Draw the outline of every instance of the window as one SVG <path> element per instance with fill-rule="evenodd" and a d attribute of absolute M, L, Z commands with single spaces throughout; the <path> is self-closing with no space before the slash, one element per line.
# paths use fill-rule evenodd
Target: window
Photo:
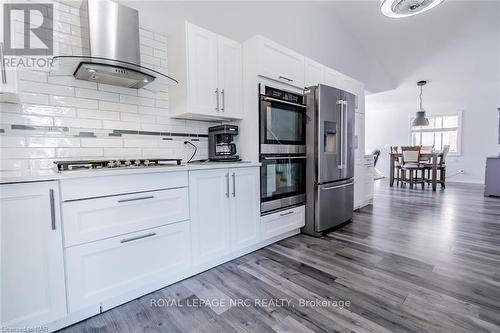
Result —
<path fill-rule="evenodd" d="M 455 155 L 460 155 L 461 145 L 460 146 L 461 124 L 461 114 L 453 114 L 447 115 L 428 116 L 429 122 L 429 126 L 421 127 L 411 125 L 414 118 L 410 119 L 410 141 L 412 145 L 432 146 L 436 150 L 442 150 L 444 145 L 449 145 L 450 149 L 449 153 Z"/>

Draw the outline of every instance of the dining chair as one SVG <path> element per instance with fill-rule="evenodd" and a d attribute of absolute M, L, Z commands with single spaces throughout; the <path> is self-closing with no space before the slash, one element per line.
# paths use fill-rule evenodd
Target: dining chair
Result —
<path fill-rule="evenodd" d="M 450 145 L 444 145 L 440 155 L 441 155 L 438 161 L 437 165 L 437 169 L 439 172 L 439 177 L 438 181 L 442 187 L 442 188 L 446 188 L 446 158 L 448 154 L 450 149 Z M 425 180 L 427 184 L 431 184 L 432 180 L 430 176 L 432 168 L 432 163 L 428 162 L 430 163 L 424 163 L 423 166 L 426 171 L 427 169 L 428 178 L 427 176 Z"/>
<path fill-rule="evenodd" d="M 394 160 L 394 171 L 396 182 L 396 184 L 398 187 L 402 179 L 401 176 L 401 170 L 402 158 L 398 157 L 395 157 Z M 392 146 L 390 147 L 391 151 L 391 154 L 397 154 L 399 153 L 398 148 L 397 146 Z"/>
<path fill-rule="evenodd" d="M 409 182 L 411 189 L 414 184 L 421 183 L 423 189 L 425 182 L 423 172 L 424 168 L 420 161 L 420 156 L 421 146 L 408 146 L 406 147 L 401 147 L 402 151 L 402 163 L 401 168 L 403 173 L 402 182 Z M 406 174 L 407 170 L 409 174 L 409 180 L 406 179 Z M 421 171 L 421 178 L 418 178 L 418 171 Z"/>
<path fill-rule="evenodd" d="M 429 154 L 433 152 L 434 150 L 434 146 L 421 146 L 421 154 Z M 424 167 L 427 163 L 431 164 L 433 162 L 432 161 L 431 157 L 421 157 L 420 160 L 420 162 L 424 164 Z M 427 168 L 424 168 L 423 175 L 423 176 L 426 180 L 430 179 L 430 175 L 431 171 Z"/>

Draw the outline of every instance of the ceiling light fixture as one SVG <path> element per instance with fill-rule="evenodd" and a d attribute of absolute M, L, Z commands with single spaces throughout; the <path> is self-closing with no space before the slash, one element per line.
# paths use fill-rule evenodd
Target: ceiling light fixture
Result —
<path fill-rule="evenodd" d="M 412 124 L 415 127 L 429 126 L 429 121 L 426 117 L 426 112 L 423 108 L 422 100 L 423 92 L 423 86 L 426 85 L 427 81 L 419 81 L 416 85 L 420 87 L 420 107 L 419 111 L 416 112 L 416 116 Z"/>
<path fill-rule="evenodd" d="M 381 0 L 381 10 L 384 15 L 388 17 L 395 18 L 399 18 L 411 16 L 419 14 L 429 10 L 435 7 L 445 0 Z"/>

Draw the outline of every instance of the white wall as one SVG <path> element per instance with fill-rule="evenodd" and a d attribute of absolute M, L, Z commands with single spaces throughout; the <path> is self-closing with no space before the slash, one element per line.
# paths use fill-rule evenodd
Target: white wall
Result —
<path fill-rule="evenodd" d="M 450 180 L 468 182 L 483 182 L 486 156 L 500 154 L 500 146 L 498 142 L 500 97 L 500 2 L 482 2 L 480 6 L 473 7 L 474 13 L 468 21 L 462 21 L 459 35 L 450 33 L 437 51 L 433 48 L 422 48 L 418 50 L 420 57 L 413 70 L 395 90 L 366 96 L 366 143 L 368 151 L 377 147 L 383 151 L 377 168 L 388 175 L 389 171 L 388 150 L 391 145 L 409 145 L 409 119 L 418 108 L 418 94 L 416 82 L 423 79 L 430 80 L 429 84 L 424 88 L 424 107 L 430 115 L 453 113 L 463 111 L 462 156 L 447 158 L 448 174 L 453 174 L 462 168 L 466 173 L 454 176 Z M 458 3 L 454 6 L 463 6 L 464 11 L 471 10 L 470 3 Z M 441 38 L 438 27 L 436 27 L 436 34 Z M 432 40 L 433 35 L 424 36 Z"/>
<path fill-rule="evenodd" d="M 155 31 L 159 31 L 168 35 L 185 20 L 233 39 L 242 42 L 251 37 L 258 34 L 265 36 L 300 53 L 365 83 L 366 88 L 371 91 L 383 91 L 395 87 L 378 62 L 368 55 L 366 51 L 337 19 L 337 15 L 343 15 L 323 2 L 311 1 L 152 1 L 122 1 L 126 4 L 139 10 L 141 24 Z"/>

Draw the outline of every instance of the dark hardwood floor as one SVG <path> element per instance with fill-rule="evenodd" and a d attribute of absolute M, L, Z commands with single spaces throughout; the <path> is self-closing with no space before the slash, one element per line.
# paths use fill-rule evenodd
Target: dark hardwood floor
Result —
<path fill-rule="evenodd" d="M 376 182 L 375 203 L 356 212 L 352 223 L 320 239 L 300 235 L 287 239 L 111 310 L 65 329 L 64 332 L 416 332 L 500 332 L 500 198 L 483 198 L 483 186 L 449 184 L 446 190 L 433 192 L 429 189 L 389 188 L 388 183 L 383 180 Z M 211 304 L 197 304 L 210 299 Z M 169 300 L 170 304 L 161 304 L 161 300 Z M 242 304 L 230 304 L 239 300 Z"/>

